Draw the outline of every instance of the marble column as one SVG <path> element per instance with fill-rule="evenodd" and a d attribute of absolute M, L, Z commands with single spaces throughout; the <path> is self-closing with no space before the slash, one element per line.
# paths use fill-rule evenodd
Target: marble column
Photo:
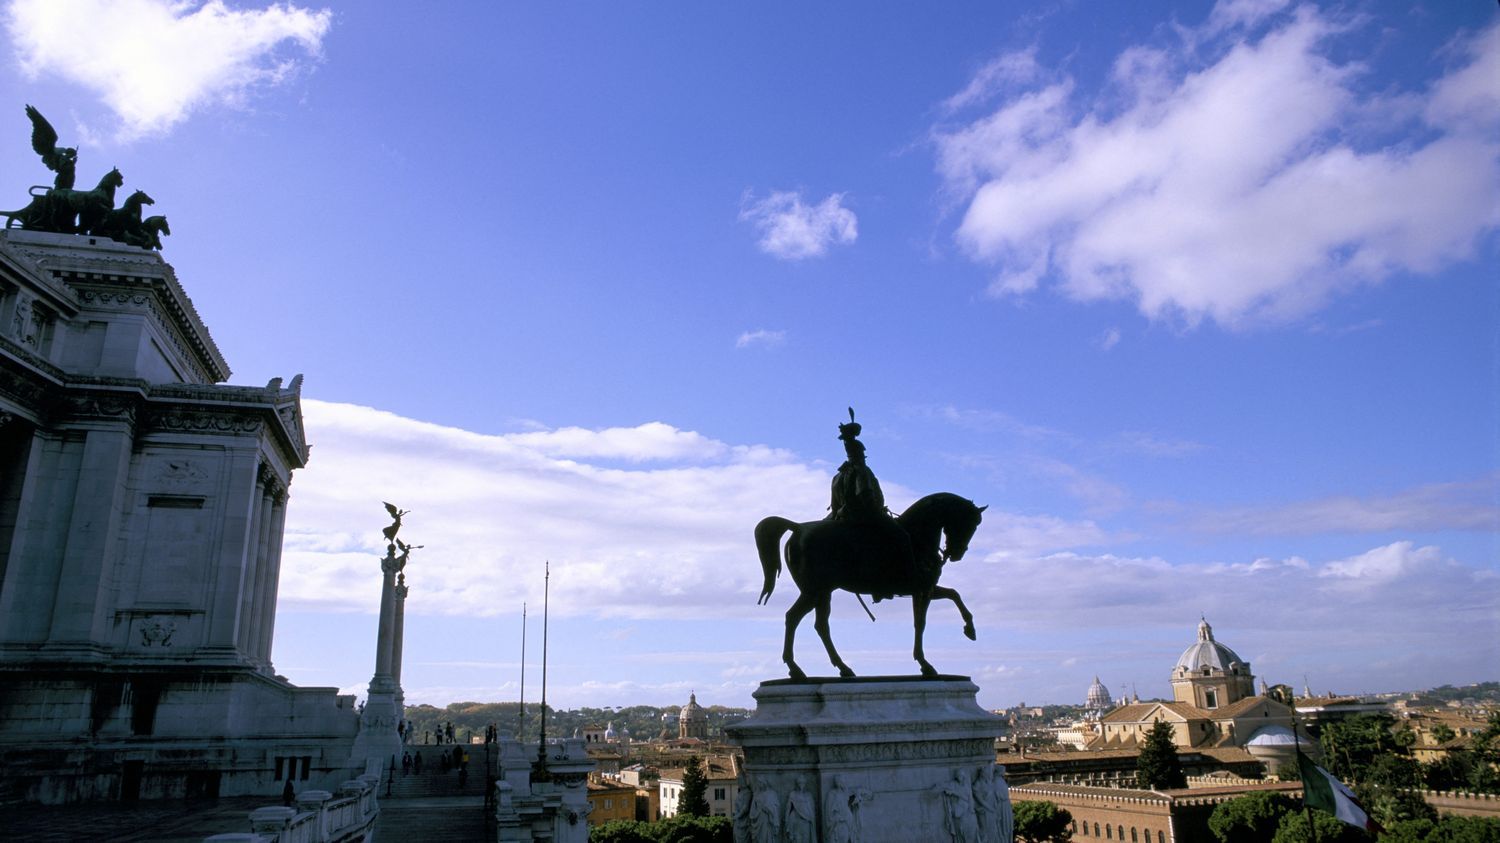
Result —
<path fill-rule="evenodd" d="M 399 571 L 393 545 L 389 546 L 387 556 L 382 560 L 383 582 L 377 639 L 375 673 L 370 686 L 371 693 L 378 691 L 393 692 L 392 665 L 396 601 L 395 591 L 396 577 Z"/>
<path fill-rule="evenodd" d="M 398 718 L 404 716 L 404 691 L 401 684 L 401 672 L 404 637 L 404 606 L 408 591 L 404 578 L 404 573 L 399 573 L 394 593 L 394 626 L 391 644 L 392 650 L 391 666 L 393 683 L 395 687 L 395 698 Z"/>
<path fill-rule="evenodd" d="M 397 610 L 396 579 L 406 561 L 406 554 L 396 556 L 394 545 L 388 545 L 387 555 L 381 560 L 383 579 L 380 619 L 376 652 L 376 666 L 360 721 L 360 730 L 356 738 L 353 753 L 355 763 L 370 773 L 387 774 L 392 762 L 400 757 L 401 743 L 397 729 L 400 712 L 397 702 L 399 688 L 392 673 Z"/>
<path fill-rule="evenodd" d="M 237 640 L 241 656 L 248 660 L 255 660 L 255 643 L 258 639 L 259 607 L 259 597 L 267 566 L 273 502 L 274 477 L 269 467 L 263 464 L 259 467 L 257 487 L 260 496 L 252 526 L 253 542 L 247 555 L 242 597 L 241 614 Z"/>
<path fill-rule="evenodd" d="M 270 535 L 271 544 L 266 587 L 263 594 L 264 604 L 263 616 L 258 626 L 260 638 L 256 649 L 261 660 L 270 668 L 279 586 L 279 576 L 288 493 L 283 488 L 276 496 Z"/>

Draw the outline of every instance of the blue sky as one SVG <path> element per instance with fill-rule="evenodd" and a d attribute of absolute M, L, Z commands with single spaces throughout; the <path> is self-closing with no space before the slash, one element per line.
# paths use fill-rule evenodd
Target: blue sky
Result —
<path fill-rule="evenodd" d="M 944 574 L 976 610 L 980 640 L 971 644 L 942 607 L 928 628 L 928 655 L 942 671 L 974 675 L 985 705 L 1080 701 L 1095 673 L 1112 689 L 1159 696 L 1200 615 L 1267 680 L 1351 693 L 1493 679 L 1500 656 L 1500 296 L 1495 283 L 1500 205 L 1500 21 L 1489 3 L 1223 3 L 795 4 L 491 4 L 280 6 L 76 2 L 10 2 L 0 100 L 0 163 L 16 205 L 48 175 L 29 150 L 23 104 L 36 104 L 79 151 L 80 184 L 116 166 L 173 221 L 165 251 L 242 384 L 302 373 L 312 459 L 293 484 L 274 659 L 296 683 L 359 688 L 371 673 L 383 499 L 411 509 L 405 533 L 427 546 L 412 557 L 405 683 L 410 702 L 515 698 L 522 601 L 539 617 L 542 561 L 553 562 L 552 698 L 561 706 L 749 702 L 755 683 L 778 675 L 787 579 L 763 608 L 750 530 L 763 515 L 820 518 L 841 453 L 835 427 L 852 404 L 892 506 L 944 489 L 990 505 L 970 555 Z M 865 675 L 912 671 L 908 603 L 880 604 L 873 626 L 847 594 L 835 599 L 834 635 L 847 661 Z M 826 669 L 810 625 L 799 635 L 798 658 L 811 673 Z"/>

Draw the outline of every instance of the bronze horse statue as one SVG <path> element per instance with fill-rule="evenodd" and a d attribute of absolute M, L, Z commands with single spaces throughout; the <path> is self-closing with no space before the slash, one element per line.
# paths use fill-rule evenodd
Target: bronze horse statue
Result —
<path fill-rule="evenodd" d="M 83 191 L 70 189 L 55 188 L 35 197 L 26 207 L 15 211 L 0 211 L 0 216 L 8 217 L 7 226 L 18 224 L 22 229 L 91 234 L 114 208 L 114 195 L 117 188 L 123 185 L 123 177 L 117 169 L 112 169 L 102 177 L 98 186 L 92 190 Z"/>
<path fill-rule="evenodd" d="M 783 565 L 779 551 L 782 536 L 791 533 L 785 548 L 785 564 L 801 593 L 786 613 L 786 628 L 782 658 L 794 680 L 807 678 L 793 658 L 795 630 L 807 613 L 816 610 L 814 626 L 841 678 L 855 675 L 840 658 L 830 637 L 828 621 L 832 591 L 842 589 L 856 593 L 912 596 L 915 640 L 913 654 L 925 678 L 938 675 L 923 653 L 923 637 L 928 607 L 933 599 L 952 599 L 965 622 L 964 633 L 971 641 L 976 638 L 972 616 L 957 591 L 937 584 L 945 563 L 962 559 L 986 509 L 956 494 L 938 493 L 921 498 L 896 518 L 900 531 L 858 520 L 825 520 L 799 523 L 775 516 L 763 519 L 755 528 L 756 543 L 765 578 L 759 604 L 767 603 Z M 899 540 L 903 530 L 910 545 Z"/>
<path fill-rule="evenodd" d="M 147 236 L 142 223 L 142 206 L 154 204 L 154 200 L 144 190 L 136 190 L 126 198 L 120 208 L 110 210 L 96 228 L 88 233 L 135 245 L 144 245 L 147 241 Z"/>

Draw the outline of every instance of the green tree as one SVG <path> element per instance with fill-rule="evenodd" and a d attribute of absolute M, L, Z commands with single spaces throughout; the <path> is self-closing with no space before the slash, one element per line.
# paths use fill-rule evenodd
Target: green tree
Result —
<path fill-rule="evenodd" d="M 1396 724 L 1394 718 L 1384 713 L 1366 713 L 1325 725 L 1319 738 L 1325 761 L 1324 767 L 1343 781 L 1365 781 L 1369 776 L 1369 767 L 1381 756 L 1402 753 L 1391 728 Z"/>
<path fill-rule="evenodd" d="M 643 822 L 627 820 L 615 820 L 589 829 L 589 843 L 655 843 L 655 839 L 649 832 L 650 825 Z"/>
<path fill-rule="evenodd" d="M 1467 753 L 1459 751 L 1447 753 L 1442 757 L 1422 767 L 1423 784 L 1429 789 L 1436 791 L 1450 791 L 1462 788 L 1467 785 L 1470 775 L 1471 759 Z"/>
<path fill-rule="evenodd" d="M 1444 723 L 1437 723 L 1432 730 L 1432 738 L 1438 744 L 1446 743 L 1456 737 L 1456 733 L 1451 727 Z"/>
<path fill-rule="evenodd" d="M 1173 739 L 1173 729 L 1170 723 L 1158 721 L 1148 734 L 1137 760 L 1137 786 L 1143 789 L 1156 790 L 1182 788 L 1186 787 L 1186 781 Z"/>
<path fill-rule="evenodd" d="M 1314 810 L 1308 812 L 1298 810 L 1284 814 L 1271 843 L 1313 843 L 1313 836 L 1309 833 L 1308 816 L 1312 817 L 1317 843 L 1367 843 L 1373 839 L 1366 831 L 1345 823 L 1324 811 Z"/>
<path fill-rule="evenodd" d="M 1471 764 L 1468 786 L 1471 791 L 1479 793 L 1500 793 L 1500 773 L 1496 769 L 1500 764 L 1500 711 L 1495 711 L 1490 714 L 1486 728 L 1473 738 L 1469 753 Z"/>
<path fill-rule="evenodd" d="M 1382 843 L 1500 843 L 1500 819 L 1449 815 L 1434 819 L 1414 819 L 1402 821 L 1382 831 L 1377 839 Z"/>
<path fill-rule="evenodd" d="M 656 823 L 616 820 L 591 829 L 589 836 L 590 843 L 733 843 L 732 821 L 725 817 L 701 817 L 678 815 Z"/>
<path fill-rule="evenodd" d="M 695 816 L 679 815 L 657 824 L 657 843 L 733 843 L 732 821 L 726 817 Z"/>
<path fill-rule="evenodd" d="M 1225 801 L 1216 806 L 1208 821 L 1209 829 L 1220 843 L 1262 843 L 1274 835 L 1283 815 L 1298 807 L 1293 800 L 1283 794 L 1271 792 L 1257 792 Z"/>
<path fill-rule="evenodd" d="M 1072 822 L 1071 813 L 1048 801 L 1028 801 L 1014 802 L 1014 832 L 1016 843 L 1066 843 L 1073 838 L 1069 827 Z"/>
<path fill-rule="evenodd" d="M 710 810 L 706 796 L 708 781 L 700 758 L 695 755 L 689 757 L 683 774 L 683 789 L 678 805 L 678 812 L 683 815 L 695 817 L 706 817 Z"/>
<path fill-rule="evenodd" d="M 1398 787 L 1369 783 L 1358 786 L 1355 790 L 1356 797 L 1372 818 L 1382 827 L 1389 827 L 1404 821 L 1416 819 L 1437 819 L 1437 812 L 1416 792 Z"/>
<path fill-rule="evenodd" d="M 1420 763 L 1404 755 L 1388 754 L 1376 757 L 1367 768 L 1365 779 L 1369 782 L 1390 787 L 1404 788 L 1419 787 L 1422 781 L 1422 768 Z"/>

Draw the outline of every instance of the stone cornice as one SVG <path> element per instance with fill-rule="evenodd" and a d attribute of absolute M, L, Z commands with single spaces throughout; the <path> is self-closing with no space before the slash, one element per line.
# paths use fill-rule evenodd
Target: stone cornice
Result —
<path fill-rule="evenodd" d="M 310 451 L 302 434 L 299 380 L 294 380 L 295 389 L 217 385 L 151 384 L 144 380 L 95 376 L 71 377 L 0 338 L 0 396 L 14 402 L 25 414 L 42 423 L 93 419 L 143 421 L 145 430 L 197 433 L 254 434 L 264 429 L 290 468 L 304 467 Z"/>
<path fill-rule="evenodd" d="M 113 288 L 124 286 L 127 293 L 143 285 L 151 287 L 163 304 L 170 320 L 196 353 L 212 383 L 227 380 L 231 372 L 205 325 L 176 277 L 174 269 L 155 252 L 132 247 L 102 238 L 6 230 L 0 232 L 0 251 L 29 262 L 40 271 L 33 274 L 60 280 L 77 291 L 79 299 L 84 299 L 82 287 Z"/>
<path fill-rule="evenodd" d="M 160 408 L 152 412 L 159 412 L 171 406 L 186 412 L 190 407 L 201 413 L 215 408 L 259 411 L 262 421 L 268 426 L 273 438 L 282 449 L 291 468 L 299 468 L 305 465 L 310 450 L 303 433 L 300 399 L 301 376 L 293 379 L 291 388 L 283 389 L 274 384 L 261 387 L 222 385 L 167 384 L 152 386 L 151 401 Z"/>
<path fill-rule="evenodd" d="M 33 256 L 12 246 L 9 235 L 16 233 L 0 229 L 0 269 L 5 269 L 16 276 L 23 277 L 32 288 L 44 294 L 51 304 L 60 308 L 70 315 L 77 312 L 79 305 L 76 292 L 47 272 L 39 271 Z"/>

